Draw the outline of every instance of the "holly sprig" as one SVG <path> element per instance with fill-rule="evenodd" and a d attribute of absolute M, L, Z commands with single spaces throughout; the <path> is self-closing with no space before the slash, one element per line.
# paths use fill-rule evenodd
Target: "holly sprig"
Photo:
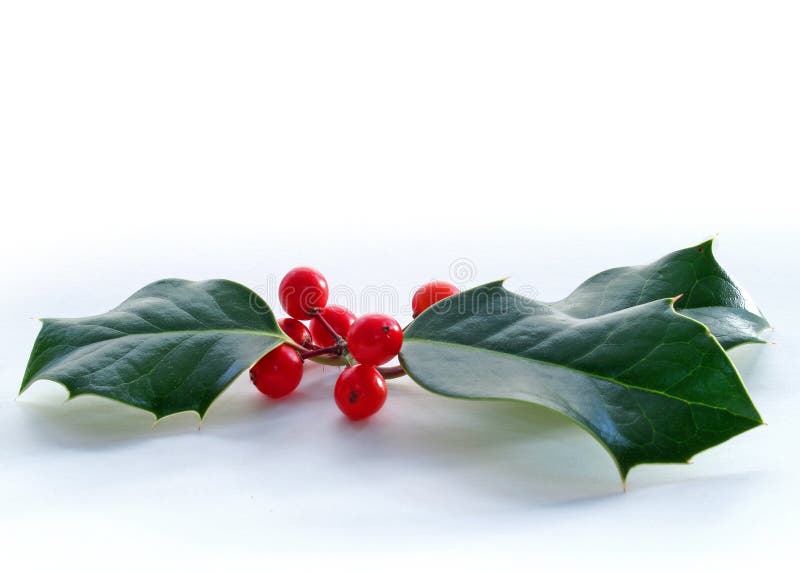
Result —
<path fill-rule="evenodd" d="M 726 351 L 743 343 L 763 343 L 771 326 L 751 298 L 719 265 L 712 253 L 712 240 L 670 254 L 650 264 L 611 269 L 591 277 L 563 300 L 547 304 L 512 293 L 497 281 L 462 292 L 441 280 L 421 286 L 413 295 L 414 320 L 404 329 L 390 316 L 373 314 L 357 317 L 345 308 L 328 304 L 328 281 L 316 270 L 301 266 L 287 273 L 279 288 L 280 304 L 289 316 L 278 321 L 266 303 L 248 287 L 224 279 L 198 282 L 170 279 L 149 284 L 108 313 L 86 318 L 43 320 L 26 369 L 20 393 L 40 378 L 63 383 L 70 395 L 95 394 L 150 411 L 158 418 L 182 411 L 195 411 L 202 417 L 219 394 L 248 368 L 255 386 L 269 398 L 280 399 L 300 385 L 307 360 L 345 366 L 334 386 L 334 400 L 345 415 L 356 421 L 378 413 L 387 398 L 387 380 L 407 375 L 420 386 L 440 395 L 471 399 L 505 399 L 543 405 L 569 417 L 593 435 L 611 454 L 624 480 L 632 467 L 642 463 L 685 462 L 697 453 L 763 423 Z M 384 365 L 397 355 L 400 365 Z"/>

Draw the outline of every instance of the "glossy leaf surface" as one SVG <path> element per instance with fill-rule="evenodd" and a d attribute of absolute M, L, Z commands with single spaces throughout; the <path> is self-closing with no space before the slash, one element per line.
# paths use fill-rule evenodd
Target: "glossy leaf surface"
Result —
<path fill-rule="evenodd" d="M 461 293 L 430 308 L 407 327 L 400 359 L 407 372 L 418 384 L 438 394 L 471 399 L 507 399 L 540 404 L 566 415 L 592 433 L 612 454 L 624 479 L 632 466 L 643 463 L 686 462 L 695 454 L 760 424 L 761 420 L 727 354 L 703 324 L 674 312 L 671 299 L 657 300 L 615 310 L 610 303 L 603 308 L 608 311 L 595 316 L 570 315 L 557 306 L 537 302 L 507 291 L 499 281 Z"/>
<path fill-rule="evenodd" d="M 707 325 L 726 350 L 747 342 L 762 343 L 771 327 L 748 293 L 732 279 L 716 260 L 712 251 L 713 239 L 701 244 L 674 252 L 650 264 L 615 268 L 600 273 L 588 279 L 567 297 L 550 305 L 574 317 L 583 318 L 594 317 L 660 299 L 681 296 L 674 304 L 677 310 Z"/>
<path fill-rule="evenodd" d="M 96 394 L 150 411 L 159 418 L 177 412 L 191 410 L 203 416 L 212 402 L 233 380 L 262 356 L 288 339 L 280 329 L 272 313 L 263 301 L 245 286 L 225 280 L 196 282 L 168 279 L 149 284 L 107 314 L 77 319 L 45 319 L 34 346 L 20 391 L 26 390 L 35 380 L 46 379 L 64 384 L 71 397 L 83 394 Z"/>

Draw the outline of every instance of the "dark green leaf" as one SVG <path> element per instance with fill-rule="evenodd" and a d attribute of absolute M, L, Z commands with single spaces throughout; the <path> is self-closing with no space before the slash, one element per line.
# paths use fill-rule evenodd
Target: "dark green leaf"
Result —
<path fill-rule="evenodd" d="M 280 329 L 271 311 L 257 295 L 242 285 L 224 280 L 196 282 L 168 279 L 147 285 L 109 313 L 92 317 L 75 319 L 45 319 L 34 346 L 24 377 L 21 393 L 36 380 L 46 379 L 62 383 L 71 395 L 96 394 L 150 411 L 159 418 L 177 412 L 191 410 L 203 416 L 214 399 L 239 375 L 262 356 L 288 339 Z"/>
<path fill-rule="evenodd" d="M 430 307 L 406 329 L 400 360 L 409 375 L 422 386 L 442 395 L 474 399 L 509 399 L 541 404 L 570 417 L 594 435 L 612 454 L 623 478 L 637 463 L 686 462 L 693 455 L 762 423 L 728 355 L 703 324 L 674 312 L 671 299 L 658 300 L 614 311 L 610 303 L 595 317 L 574 317 L 556 306 L 537 302 L 507 291 L 499 281 L 467 291 Z"/>
<path fill-rule="evenodd" d="M 748 342 L 765 342 L 764 335 L 771 327 L 748 293 L 731 278 L 716 261 L 712 252 L 712 239 L 696 246 L 674 252 L 648 265 L 615 268 L 600 273 L 588 279 L 566 298 L 550 305 L 572 316 L 582 318 L 594 317 L 660 299 L 681 296 L 675 303 L 676 309 L 695 319 L 705 323 L 726 349 Z"/>

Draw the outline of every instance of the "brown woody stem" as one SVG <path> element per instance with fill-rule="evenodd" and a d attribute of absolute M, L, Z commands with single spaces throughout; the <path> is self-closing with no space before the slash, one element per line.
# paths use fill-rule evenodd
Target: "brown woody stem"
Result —
<path fill-rule="evenodd" d="M 317 320 L 327 331 L 332 337 L 337 344 L 339 344 L 344 341 L 337 331 L 331 326 L 329 322 L 322 317 L 321 312 L 318 312 L 313 315 L 312 319 Z"/>
<path fill-rule="evenodd" d="M 401 377 L 407 375 L 407 374 L 401 365 L 396 365 L 398 366 L 380 367 L 377 368 L 378 372 L 386 379 L 392 379 Z"/>
<path fill-rule="evenodd" d="M 320 347 L 300 353 L 300 356 L 303 360 L 319 356 L 328 355 L 341 355 L 341 346 L 337 345 L 328 347 Z"/>

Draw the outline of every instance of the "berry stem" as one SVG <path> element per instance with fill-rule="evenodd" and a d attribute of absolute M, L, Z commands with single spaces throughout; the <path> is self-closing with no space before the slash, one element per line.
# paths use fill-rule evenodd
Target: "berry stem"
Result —
<path fill-rule="evenodd" d="M 344 341 L 344 340 L 325 318 L 322 317 L 321 312 L 316 312 L 312 319 L 317 320 L 327 331 L 335 341 L 339 344 Z"/>
<path fill-rule="evenodd" d="M 381 367 L 376 368 L 381 375 L 386 379 L 392 379 L 401 377 L 407 375 L 403 367 L 399 365 L 395 366 Z"/>
<path fill-rule="evenodd" d="M 328 347 L 319 347 L 306 351 L 300 353 L 300 357 L 304 360 L 310 358 L 326 355 L 341 355 L 341 345 L 335 345 Z"/>

